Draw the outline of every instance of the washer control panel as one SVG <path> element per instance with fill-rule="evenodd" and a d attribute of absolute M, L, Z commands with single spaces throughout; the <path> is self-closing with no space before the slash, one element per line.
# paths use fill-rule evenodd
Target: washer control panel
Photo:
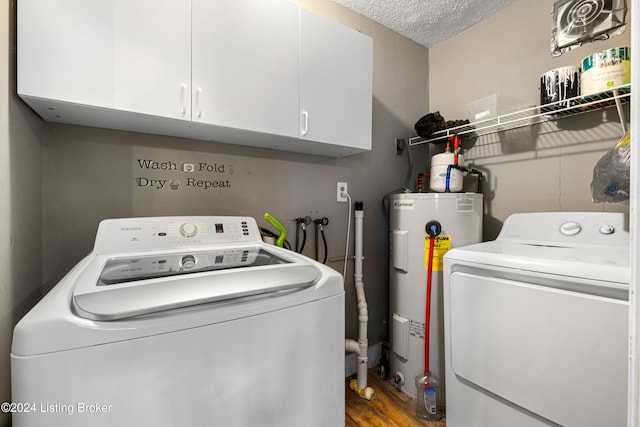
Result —
<path fill-rule="evenodd" d="M 199 250 L 192 248 L 187 249 L 187 252 L 172 252 L 149 255 L 145 253 L 128 256 L 114 256 L 107 259 L 97 282 L 97 286 L 109 286 L 149 279 L 154 279 L 192 273 L 207 272 L 231 269 L 242 267 L 247 268 L 268 265 L 291 263 L 259 246 L 231 248 Z"/>
<path fill-rule="evenodd" d="M 203 216 L 192 216 L 188 217 L 158 217 L 111 219 L 102 221 L 99 226 L 94 247 L 95 254 L 148 250 L 172 249 L 193 246 L 238 243 L 253 244 L 262 242 L 258 227 L 254 219 L 250 217 L 216 216 L 207 217 Z M 187 268 L 192 262 L 187 259 L 181 262 Z"/>
<path fill-rule="evenodd" d="M 184 223 L 182 223 L 179 227 L 179 231 L 182 236 L 187 237 L 193 237 L 198 233 L 198 229 L 196 225 L 192 223 L 188 222 Z"/>

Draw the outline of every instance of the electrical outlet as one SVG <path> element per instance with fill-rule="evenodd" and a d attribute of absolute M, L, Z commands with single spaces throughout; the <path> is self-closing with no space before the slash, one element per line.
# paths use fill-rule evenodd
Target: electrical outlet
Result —
<path fill-rule="evenodd" d="M 337 194 L 336 192 L 337 198 L 337 202 L 348 202 L 348 199 L 346 195 L 347 191 L 347 183 L 345 182 L 337 182 Z"/>

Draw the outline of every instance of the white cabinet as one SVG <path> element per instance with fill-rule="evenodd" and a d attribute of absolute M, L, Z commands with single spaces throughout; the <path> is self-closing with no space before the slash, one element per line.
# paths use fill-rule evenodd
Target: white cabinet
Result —
<path fill-rule="evenodd" d="M 181 0 L 61 0 L 52 1 L 31 0 L 18 0 L 18 92 L 21 96 L 54 100 L 63 102 L 178 119 L 190 119 L 190 31 L 191 11 Z M 54 119 L 58 112 L 47 107 L 43 112 Z"/>
<path fill-rule="evenodd" d="M 193 0 L 193 42 L 192 46 L 193 110 L 192 121 L 291 137 L 297 137 L 298 85 L 298 62 L 299 54 L 298 31 L 298 6 L 292 2 L 279 0 Z"/>
<path fill-rule="evenodd" d="M 371 149 L 372 43 L 368 37 L 303 9 L 288 0 L 18 0 L 18 93 L 44 120 L 176 136 L 334 156 L 339 156 Z"/>
<path fill-rule="evenodd" d="M 353 150 L 371 150 L 372 120 L 372 40 L 367 36 L 301 8 L 301 39 L 300 84 L 301 138 L 340 145 Z"/>

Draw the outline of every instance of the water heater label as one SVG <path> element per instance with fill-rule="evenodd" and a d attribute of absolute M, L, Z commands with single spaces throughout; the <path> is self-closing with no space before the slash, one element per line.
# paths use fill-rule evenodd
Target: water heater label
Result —
<path fill-rule="evenodd" d="M 414 200 L 394 200 L 392 204 L 393 209 L 400 210 L 414 210 Z"/>
<path fill-rule="evenodd" d="M 451 235 L 440 235 L 435 237 L 432 264 L 432 271 L 443 271 L 443 258 L 446 253 L 451 247 Z M 428 270 L 429 256 L 429 249 L 430 241 L 429 235 L 425 234 L 425 245 L 424 266 L 425 270 Z"/>
<path fill-rule="evenodd" d="M 458 198 L 456 202 L 456 212 L 473 212 L 474 210 L 474 200 L 470 198 L 466 198 L 462 197 L 464 198 Z"/>
<path fill-rule="evenodd" d="M 409 329 L 409 335 L 418 338 L 424 339 L 425 335 L 425 324 L 426 323 L 413 320 L 410 320 Z"/>

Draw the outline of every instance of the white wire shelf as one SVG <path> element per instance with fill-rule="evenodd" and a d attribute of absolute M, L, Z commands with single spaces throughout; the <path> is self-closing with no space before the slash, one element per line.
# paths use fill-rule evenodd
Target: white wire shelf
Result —
<path fill-rule="evenodd" d="M 408 139 L 411 146 L 427 143 L 438 143 L 445 142 L 450 136 L 455 135 L 461 138 L 479 136 L 541 123 L 588 112 L 616 106 L 622 122 L 623 131 L 627 128 L 621 109 L 622 104 L 629 101 L 631 90 L 631 85 L 623 85 L 604 92 L 584 96 L 580 96 L 561 101 L 534 107 L 503 115 L 494 118 L 478 121 L 436 132 L 428 138 L 416 137 Z"/>

